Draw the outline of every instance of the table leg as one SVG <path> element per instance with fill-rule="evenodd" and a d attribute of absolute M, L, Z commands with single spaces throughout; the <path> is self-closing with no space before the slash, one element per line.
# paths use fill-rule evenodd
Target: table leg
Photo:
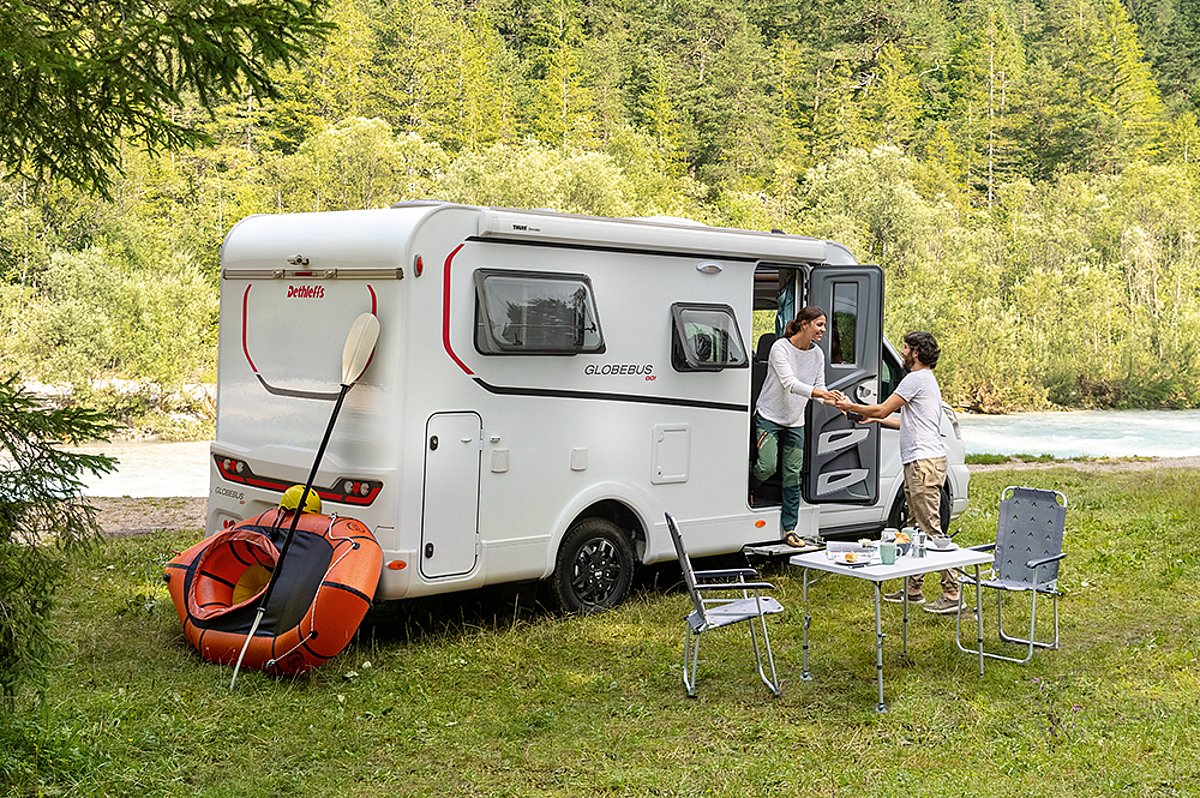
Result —
<path fill-rule="evenodd" d="M 884 699 L 883 676 L 883 647 L 884 635 L 882 630 L 881 611 L 881 582 L 873 581 L 876 639 L 876 659 L 878 690 L 878 697 L 877 712 L 884 713 L 888 711 Z"/>
<path fill-rule="evenodd" d="M 808 588 L 809 580 L 809 569 L 805 568 L 802 572 L 802 594 L 804 609 L 802 628 L 802 672 L 801 677 L 802 681 L 811 681 L 813 677 L 809 668 L 809 649 L 808 634 L 811 618 L 809 610 Z"/>
<path fill-rule="evenodd" d="M 902 605 L 903 609 L 902 632 L 902 656 L 907 660 L 907 632 L 909 621 L 909 606 L 907 586 L 907 578 L 902 581 Z"/>
<path fill-rule="evenodd" d="M 979 652 L 979 669 L 981 678 L 984 674 L 984 661 L 982 623 L 981 588 L 979 570 L 979 565 L 975 565 L 974 570 L 974 578 L 976 590 L 976 602 L 975 606 L 977 633 L 977 648 Z"/>

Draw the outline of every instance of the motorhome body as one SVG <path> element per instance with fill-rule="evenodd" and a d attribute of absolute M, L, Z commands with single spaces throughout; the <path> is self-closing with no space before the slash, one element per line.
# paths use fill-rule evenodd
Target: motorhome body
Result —
<path fill-rule="evenodd" d="M 896 353 L 881 336 L 882 274 L 833 242 L 667 221 L 611 219 L 416 202 L 387 209 L 248 217 L 230 231 L 222 250 L 218 402 L 207 524 L 209 534 L 275 504 L 284 487 L 304 481 L 337 391 L 341 343 L 356 315 L 376 313 L 383 328 L 373 361 L 346 401 L 315 483 L 328 511 L 358 517 L 374 531 L 385 553 L 379 597 L 393 599 L 453 591 L 499 582 L 549 578 L 561 603 L 572 609 L 609 606 L 622 598 L 635 565 L 674 558 L 662 511 L 682 519 L 693 555 L 734 552 L 748 543 L 778 538 L 778 494 L 768 485 L 749 496 L 753 404 L 766 370 L 751 341 L 755 314 L 773 330 L 806 302 L 828 308 L 827 383 L 865 401 L 882 400 L 902 376 Z M 896 432 L 852 423 L 832 409 L 810 403 L 804 496 L 797 530 L 804 535 L 869 532 L 900 511 L 902 492 Z M 942 424 L 951 466 L 945 490 L 948 512 L 966 509 L 967 473 L 953 415 Z"/>

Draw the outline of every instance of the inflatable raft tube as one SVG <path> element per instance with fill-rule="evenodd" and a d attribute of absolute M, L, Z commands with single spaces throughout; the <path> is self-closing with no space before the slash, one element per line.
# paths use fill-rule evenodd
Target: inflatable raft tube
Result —
<path fill-rule="evenodd" d="M 299 674 L 325 663 L 343 650 L 357 630 L 375 594 L 382 566 L 382 552 L 371 532 L 357 519 L 310 513 L 302 513 L 288 555 L 261 622 L 247 650 L 242 666 L 279 674 Z M 164 576 L 187 639 L 206 660 L 232 665 L 238 658 L 271 575 L 276 566 L 294 511 L 273 509 L 216 534 L 179 554 L 165 566 Z"/>

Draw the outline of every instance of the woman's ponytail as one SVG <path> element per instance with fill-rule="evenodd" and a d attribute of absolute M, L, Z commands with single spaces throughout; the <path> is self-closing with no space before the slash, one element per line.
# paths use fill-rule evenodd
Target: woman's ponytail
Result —
<path fill-rule="evenodd" d="M 794 320 L 788 323 L 784 332 L 784 337 L 790 337 L 796 334 L 800 329 L 803 323 L 810 322 L 826 316 L 826 313 L 819 307 L 811 305 L 800 308 Z"/>

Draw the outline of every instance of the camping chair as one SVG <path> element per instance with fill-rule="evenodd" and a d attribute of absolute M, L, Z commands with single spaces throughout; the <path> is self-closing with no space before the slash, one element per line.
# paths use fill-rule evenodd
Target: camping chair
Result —
<path fill-rule="evenodd" d="M 774 589 L 770 582 L 746 581 L 746 577 L 757 577 L 757 572 L 752 568 L 694 571 L 675 518 L 668 512 L 665 517 L 693 607 L 692 612 L 685 617 L 686 627 L 683 654 L 683 681 L 689 697 L 696 697 L 696 679 L 701 635 L 705 632 L 749 620 L 750 637 L 760 678 L 776 697 L 781 691 L 765 622 L 765 615 L 783 612 L 783 608 L 775 598 L 761 596 L 761 591 Z M 770 675 L 765 671 L 759 646 L 754 621 L 760 626 Z M 737 595 L 733 598 L 705 598 L 703 593 L 732 590 Z M 732 579 L 737 581 L 712 581 Z"/>
<path fill-rule="evenodd" d="M 1001 493 L 996 543 L 973 548 L 995 550 L 993 569 L 989 576 L 980 580 L 979 586 L 996 589 L 998 631 L 1001 641 L 1028 647 L 1023 658 L 984 651 L 981 630 L 978 636 L 978 649 L 963 648 L 960 635 L 964 593 L 960 591 L 956 639 L 961 650 L 985 657 L 1024 664 L 1030 661 L 1035 648 L 1057 649 L 1059 645 L 1058 587 L 1059 563 L 1066 555 L 1062 549 L 1067 499 L 1061 492 L 1024 487 L 1008 486 Z M 1028 593 L 1031 597 L 1029 637 L 1024 638 L 1007 634 L 1003 626 L 1003 598 L 1006 593 Z M 1038 595 L 1050 595 L 1053 606 L 1053 636 L 1048 642 L 1035 639 Z M 958 580 L 963 584 L 975 585 L 974 577 L 964 575 Z M 982 626 L 982 607 L 976 607 L 976 622 Z"/>

